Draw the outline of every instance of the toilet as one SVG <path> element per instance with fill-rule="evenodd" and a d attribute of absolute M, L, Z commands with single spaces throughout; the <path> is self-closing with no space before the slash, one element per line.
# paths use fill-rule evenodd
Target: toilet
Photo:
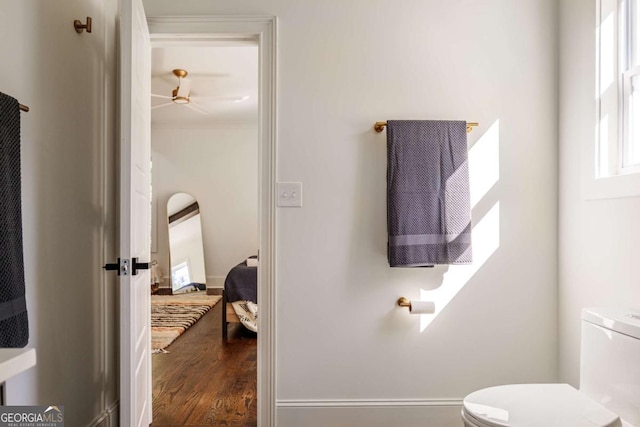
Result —
<path fill-rule="evenodd" d="M 582 310 L 582 322 L 580 380 L 580 391 L 567 384 L 520 384 L 491 387 L 476 391 L 466 396 L 463 402 L 462 417 L 465 427 L 640 427 L 640 312 L 633 310 L 606 308 L 591 308 Z"/>

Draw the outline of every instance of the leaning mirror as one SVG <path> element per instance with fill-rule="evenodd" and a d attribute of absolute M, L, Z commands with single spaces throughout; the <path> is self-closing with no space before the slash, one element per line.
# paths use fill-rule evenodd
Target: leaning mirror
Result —
<path fill-rule="evenodd" d="M 206 289 L 206 279 L 200 209 L 197 200 L 192 196 L 186 193 L 177 193 L 170 197 L 167 205 L 169 242 L 170 250 L 171 280 L 172 293 L 180 293 Z"/>

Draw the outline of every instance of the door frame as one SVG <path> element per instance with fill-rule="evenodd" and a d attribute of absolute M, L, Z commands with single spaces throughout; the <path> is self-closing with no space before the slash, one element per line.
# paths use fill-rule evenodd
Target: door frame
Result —
<path fill-rule="evenodd" d="M 260 312 L 260 331 L 257 337 L 257 375 L 258 427 L 276 427 L 276 317 L 276 211 L 275 207 L 277 159 L 276 111 L 277 31 L 277 18 L 272 16 L 175 16 L 147 17 L 152 46 L 162 43 L 189 44 L 193 45 L 206 44 L 216 41 L 238 42 L 251 40 L 257 42 L 259 49 L 259 153 L 258 187 L 259 201 L 258 205 L 259 219 L 259 251 L 260 265 L 258 279 L 258 304 Z"/>

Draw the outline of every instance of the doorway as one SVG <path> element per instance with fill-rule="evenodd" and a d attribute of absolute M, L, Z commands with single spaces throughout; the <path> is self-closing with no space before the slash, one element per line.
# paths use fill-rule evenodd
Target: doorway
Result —
<path fill-rule="evenodd" d="M 151 77 L 151 123 L 152 201 L 156 215 L 152 220 L 153 239 L 151 253 L 155 269 L 166 274 L 153 274 L 159 281 L 158 295 L 152 296 L 151 309 L 153 412 L 154 426 L 201 425 L 257 425 L 256 320 L 246 322 L 252 311 L 244 312 L 243 307 L 257 308 L 257 265 L 258 231 L 258 46 L 256 41 L 235 42 L 212 40 L 208 44 L 195 46 L 152 44 Z M 239 310 L 232 323 L 226 324 L 228 309 Z M 223 289 L 228 301 L 221 301 Z"/>
<path fill-rule="evenodd" d="M 275 204 L 276 168 L 276 110 L 275 106 L 276 80 L 276 19 L 272 17 L 204 17 L 149 17 L 148 22 L 153 46 L 165 45 L 200 46 L 207 45 L 214 41 L 218 43 L 256 43 L 258 47 L 259 63 L 258 128 L 258 251 L 260 267 L 258 271 L 258 288 L 257 297 L 260 310 L 260 331 L 257 337 L 257 395 L 258 399 L 257 418 L 259 426 L 275 426 L 275 270 L 276 250 L 275 240 L 276 218 Z"/>

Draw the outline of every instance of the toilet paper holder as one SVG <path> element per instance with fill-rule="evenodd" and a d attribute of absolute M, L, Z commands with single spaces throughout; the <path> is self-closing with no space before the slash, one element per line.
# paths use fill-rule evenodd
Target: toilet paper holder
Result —
<path fill-rule="evenodd" d="M 402 297 L 397 300 L 397 304 L 401 307 L 408 307 L 410 314 L 433 314 L 436 312 L 435 303 L 432 301 L 412 301 L 404 297 Z"/>
<path fill-rule="evenodd" d="M 410 308 L 411 306 L 411 302 L 408 298 L 404 297 L 400 297 L 397 301 L 397 304 L 402 307 L 405 307 Z"/>

